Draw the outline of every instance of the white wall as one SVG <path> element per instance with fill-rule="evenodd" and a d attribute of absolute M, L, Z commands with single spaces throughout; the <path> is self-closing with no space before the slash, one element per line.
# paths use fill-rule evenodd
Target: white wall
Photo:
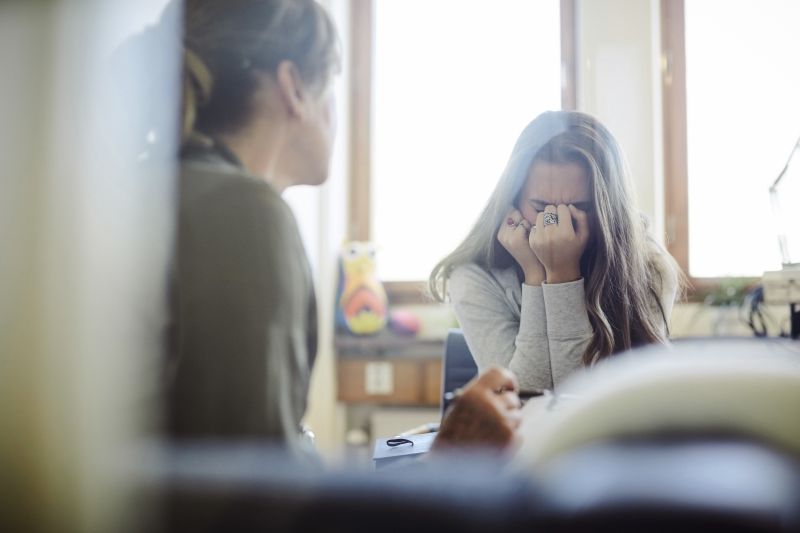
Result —
<path fill-rule="evenodd" d="M 651 218 L 655 235 L 663 238 L 663 176 L 660 59 L 660 21 L 658 0 L 577 0 L 577 22 L 578 108 L 598 117 L 615 135 L 627 157 L 635 185 L 641 210 Z"/>

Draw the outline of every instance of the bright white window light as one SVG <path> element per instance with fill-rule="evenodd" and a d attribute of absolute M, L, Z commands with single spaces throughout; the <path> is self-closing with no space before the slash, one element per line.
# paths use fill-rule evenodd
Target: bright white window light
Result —
<path fill-rule="evenodd" d="M 561 80 L 559 0 L 404 0 L 375 2 L 375 33 L 372 158 L 372 236 L 378 247 L 377 263 L 380 277 L 385 280 L 426 280 L 433 266 L 461 241 L 478 217 L 498 179 L 519 133 L 540 112 L 560 108 Z"/>
<path fill-rule="evenodd" d="M 782 261 L 784 267 L 800 268 L 800 139 L 798 139 L 784 168 L 770 189 L 771 197 Z"/>
<path fill-rule="evenodd" d="M 689 268 L 691 275 L 699 277 L 737 276 L 759 276 L 766 270 L 777 270 L 782 266 L 776 226 L 773 221 L 769 189 L 783 168 L 800 131 L 800 63 L 796 57 L 800 48 L 800 3 L 795 0 L 689 0 L 685 3 L 686 37 L 689 203 Z"/>

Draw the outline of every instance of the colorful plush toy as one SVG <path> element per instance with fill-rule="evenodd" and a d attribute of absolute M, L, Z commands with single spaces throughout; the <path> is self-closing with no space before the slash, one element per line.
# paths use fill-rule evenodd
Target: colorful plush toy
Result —
<path fill-rule="evenodd" d="M 337 326 L 341 329 L 357 335 L 375 334 L 383 330 L 387 322 L 387 296 L 383 286 L 376 276 L 375 261 L 375 249 L 369 242 L 345 242 L 342 248 L 340 263 L 337 315 Z"/>

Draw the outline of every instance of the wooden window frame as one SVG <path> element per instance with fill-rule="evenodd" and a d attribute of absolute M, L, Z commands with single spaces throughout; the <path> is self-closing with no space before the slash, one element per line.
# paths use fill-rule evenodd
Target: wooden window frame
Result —
<path fill-rule="evenodd" d="M 371 239 L 371 126 L 373 79 L 372 75 L 374 34 L 374 0 L 352 0 L 350 6 L 350 32 L 351 44 L 349 89 L 350 101 L 350 130 L 349 147 L 350 177 L 348 197 L 347 239 L 367 241 Z M 573 110 L 577 108 L 576 13 L 576 0 L 560 0 L 562 84 L 561 89 L 562 109 Z M 391 303 L 423 303 L 428 301 L 426 281 L 398 281 L 386 280 L 384 283 Z"/>
<path fill-rule="evenodd" d="M 688 301 L 703 301 L 708 295 L 721 289 L 726 283 L 730 283 L 733 278 L 709 277 L 692 277 L 689 268 L 688 182 L 686 55 L 685 42 L 685 0 L 660 0 L 662 61 L 661 59 L 661 75 L 663 106 L 664 206 L 667 248 L 687 277 L 689 284 L 687 295 Z M 740 284 L 751 286 L 758 283 L 759 278 L 736 278 Z"/>
<path fill-rule="evenodd" d="M 350 30 L 351 44 L 349 92 L 350 98 L 350 117 L 349 162 L 350 172 L 347 234 L 348 240 L 370 241 L 371 156 L 371 120 L 373 83 L 372 78 L 372 60 L 374 40 L 374 0 L 352 0 L 350 7 Z"/>

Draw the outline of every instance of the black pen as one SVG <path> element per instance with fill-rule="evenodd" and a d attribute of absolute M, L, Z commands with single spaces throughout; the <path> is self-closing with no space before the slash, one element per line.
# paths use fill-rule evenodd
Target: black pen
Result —
<path fill-rule="evenodd" d="M 535 397 L 541 396 L 545 395 L 546 390 L 536 389 L 524 389 L 516 392 L 521 401 L 525 401 Z"/>
<path fill-rule="evenodd" d="M 510 391 L 512 392 L 516 392 L 521 401 L 526 401 L 535 397 L 542 396 L 545 394 L 545 390 L 537 389 L 523 389 L 518 391 Z M 458 388 L 453 391 L 445 393 L 444 398 L 445 401 L 450 402 L 457 400 L 459 396 L 463 393 L 463 389 Z M 508 389 L 503 389 L 496 391 L 498 394 L 506 391 Z"/>

